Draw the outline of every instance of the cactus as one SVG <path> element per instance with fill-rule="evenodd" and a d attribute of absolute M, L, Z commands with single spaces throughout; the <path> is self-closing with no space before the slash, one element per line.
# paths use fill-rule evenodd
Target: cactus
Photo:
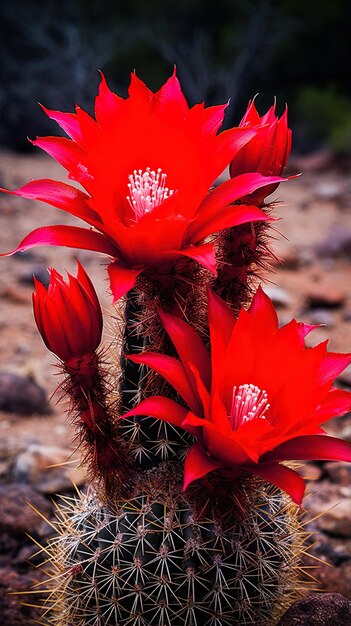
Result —
<path fill-rule="evenodd" d="M 111 509 L 101 503 L 93 492 L 70 500 L 65 498 L 58 507 L 57 537 L 45 548 L 54 567 L 52 574 L 54 585 L 46 604 L 51 608 L 50 622 L 60 626 L 97 625 L 177 625 L 193 626 L 197 624 L 214 626 L 255 624 L 265 626 L 271 625 L 299 591 L 299 558 L 302 548 L 302 538 L 296 507 L 279 491 L 261 481 L 243 480 L 225 491 L 227 502 L 224 508 L 218 500 L 201 512 L 197 510 L 200 503 L 196 493 L 184 499 L 179 482 L 179 468 L 166 462 L 148 473 L 147 482 L 138 495 L 128 501 L 117 500 Z"/>
<path fill-rule="evenodd" d="M 47 598 L 40 624 L 63 626 L 275 626 L 285 608 L 296 598 L 302 586 L 300 560 L 304 547 L 304 532 L 298 517 L 305 484 L 290 461 L 309 458 L 351 460 L 351 445 L 322 434 L 321 422 L 350 408 L 350 394 L 332 388 L 332 382 L 351 360 L 348 355 L 327 354 L 324 343 L 309 353 L 303 339 L 312 328 L 294 321 L 280 329 L 273 305 L 260 288 L 255 292 L 256 278 L 270 259 L 270 221 L 274 206 L 264 199 L 279 185 L 290 150 L 291 136 L 285 112 L 279 121 L 272 108 L 261 119 L 252 102 L 238 128 L 217 134 L 226 107 L 187 106 L 175 73 L 155 95 L 134 74 L 126 101 L 110 92 L 103 76 L 96 102 L 96 121 L 78 107 L 75 114 L 44 110 L 73 138 L 40 138 L 34 142 L 62 163 L 85 190 L 48 180 L 31 182 L 12 193 L 48 202 L 88 222 L 90 229 L 62 226 L 43 227 L 27 235 L 12 253 L 38 245 L 63 245 L 93 250 L 113 257 L 107 267 L 112 295 L 119 307 L 116 313 L 118 357 L 115 368 L 106 366 L 101 348 L 102 316 L 95 290 L 82 267 L 67 282 L 53 270 L 48 291 L 37 282 L 33 305 L 37 326 L 48 348 L 60 358 L 65 377 L 60 389 L 71 398 L 70 414 L 89 474 L 88 490 L 58 502 L 54 536 L 44 548 Z M 231 179 L 212 189 L 213 183 L 229 164 Z"/>

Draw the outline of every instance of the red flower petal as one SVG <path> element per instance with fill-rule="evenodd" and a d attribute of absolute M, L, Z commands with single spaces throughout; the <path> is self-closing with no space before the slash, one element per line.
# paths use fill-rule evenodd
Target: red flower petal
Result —
<path fill-rule="evenodd" d="M 107 267 L 110 281 L 110 286 L 113 297 L 113 301 L 115 302 L 123 296 L 130 290 L 133 288 L 136 282 L 137 278 L 144 268 L 134 269 L 127 267 L 120 261 L 116 260 Z"/>
<path fill-rule="evenodd" d="M 77 172 L 80 163 L 84 163 L 86 156 L 84 151 L 78 144 L 71 140 L 64 137 L 38 137 L 36 140 L 32 141 L 32 144 L 42 149 L 57 161 L 66 169 L 71 172 Z"/>
<path fill-rule="evenodd" d="M 161 375 L 171 384 L 189 406 L 191 410 L 197 413 L 202 413 L 202 407 L 197 395 L 190 384 L 183 365 L 176 359 L 166 355 L 153 352 L 143 352 L 143 354 L 127 356 L 127 358 L 133 362 L 143 364 L 152 368 Z"/>
<path fill-rule="evenodd" d="M 331 460 L 347 461 L 351 462 L 351 443 L 332 437 L 325 435 L 307 435 L 296 437 L 279 445 L 273 450 L 264 455 L 261 460 L 273 461 L 296 460 Z"/>
<path fill-rule="evenodd" d="M 317 408 L 313 417 L 317 417 L 318 423 L 322 423 L 336 416 L 341 416 L 350 411 L 351 411 L 351 393 L 345 390 L 337 389 L 336 388 L 330 390 L 321 404 Z"/>
<path fill-rule="evenodd" d="M 217 275 L 216 262 L 215 251 L 213 243 L 208 243 L 200 246 L 193 246 L 184 250 L 175 253 L 178 255 L 185 256 L 191 258 L 207 269 L 216 276 Z"/>
<path fill-rule="evenodd" d="M 288 493 L 296 504 L 301 505 L 305 490 L 305 480 L 296 472 L 285 466 L 275 463 L 264 465 L 260 464 L 250 467 L 244 468 L 251 473 L 260 477 L 266 481 L 269 482 Z"/>
<path fill-rule="evenodd" d="M 62 112 L 49 109 L 42 105 L 40 105 L 43 110 L 48 117 L 56 122 L 72 139 L 80 143 L 82 137 L 78 119 L 76 114 L 67 112 Z"/>
<path fill-rule="evenodd" d="M 192 241 L 198 241 L 204 238 L 208 235 L 219 232 L 224 229 L 234 227 L 248 222 L 265 221 L 270 221 L 272 218 L 255 206 L 239 205 L 231 205 L 224 208 L 220 206 L 217 207 L 212 218 L 207 221 L 201 217 L 197 219 L 190 225 L 188 233 Z"/>
<path fill-rule="evenodd" d="M 25 237 L 16 248 L 9 252 L 0 254 L 0 256 L 8 256 L 20 251 L 23 251 L 36 246 L 65 246 L 75 248 L 90 250 L 107 254 L 115 257 L 118 251 L 113 243 L 101 233 L 87 229 L 73 226 L 61 225 L 55 226 L 45 226 L 34 230 Z"/>
<path fill-rule="evenodd" d="M 320 367 L 319 375 L 321 384 L 333 382 L 344 370 L 351 362 L 351 354 L 344 354 L 328 352 L 324 357 Z"/>
<path fill-rule="evenodd" d="M 171 339 L 176 349 L 190 380 L 193 380 L 192 373 L 189 367 L 189 362 L 197 368 L 202 379 L 206 387 L 209 388 L 211 372 L 210 363 L 210 356 L 201 339 L 197 332 L 188 324 L 179 318 L 165 313 L 160 310 L 159 314 L 164 327 Z"/>
<path fill-rule="evenodd" d="M 252 316 L 255 320 L 255 327 L 266 340 L 278 330 L 279 325 L 278 316 L 272 302 L 268 296 L 266 295 L 261 286 L 259 286 L 253 298 L 249 311 Z"/>
<path fill-rule="evenodd" d="M 183 491 L 188 487 L 190 483 L 201 478 L 208 473 L 222 467 L 221 464 L 214 461 L 207 455 L 205 450 L 201 444 L 198 443 L 192 446 L 187 454 L 184 467 L 184 476 Z"/>
<path fill-rule="evenodd" d="M 120 416 L 120 418 L 126 418 L 139 415 L 152 416 L 175 426 L 181 427 L 187 413 L 188 409 L 178 404 L 174 401 L 168 398 L 160 396 L 154 396 L 141 401 L 136 407 Z"/>
<path fill-rule="evenodd" d="M 95 225 L 101 222 L 99 215 L 92 210 L 87 203 L 89 196 L 80 190 L 65 183 L 48 179 L 39 179 L 28 183 L 16 190 L 12 191 L 0 188 L 0 190 L 8 194 L 15 195 L 25 198 L 34 199 L 41 201 L 68 212 L 77 217 Z"/>

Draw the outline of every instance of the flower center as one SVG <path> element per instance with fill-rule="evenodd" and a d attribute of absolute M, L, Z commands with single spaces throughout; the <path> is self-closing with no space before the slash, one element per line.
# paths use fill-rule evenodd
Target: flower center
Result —
<path fill-rule="evenodd" d="M 137 219 L 141 218 L 144 214 L 148 213 L 161 204 L 167 199 L 173 195 L 174 191 L 166 187 L 166 183 L 167 175 L 159 168 L 156 172 L 147 167 L 145 171 L 140 170 L 134 170 L 132 174 L 128 176 L 129 183 L 128 186 L 130 194 L 126 197 Z"/>
<path fill-rule="evenodd" d="M 245 384 L 238 387 L 233 386 L 232 404 L 229 418 L 232 429 L 236 431 L 241 425 L 254 419 L 266 419 L 265 413 L 269 408 L 267 392 L 252 384 Z"/>

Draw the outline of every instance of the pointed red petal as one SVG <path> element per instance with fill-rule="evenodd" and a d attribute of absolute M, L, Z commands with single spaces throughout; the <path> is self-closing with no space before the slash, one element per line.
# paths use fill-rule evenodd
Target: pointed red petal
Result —
<path fill-rule="evenodd" d="M 300 506 L 301 505 L 305 490 L 305 481 L 299 474 L 287 467 L 276 463 L 263 465 L 261 464 L 244 468 L 251 473 L 260 477 L 266 481 L 271 483 L 284 491 L 290 495 L 294 502 Z"/>
<path fill-rule="evenodd" d="M 110 286 L 113 297 L 113 301 L 115 302 L 133 288 L 136 282 L 137 278 L 144 268 L 134 269 L 128 267 L 116 259 L 115 261 L 108 266 L 108 271 L 110 282 Z"/>
<path fill-rule="evenodd" d="M 144 364 L 153 369 L 157 372 L 171 384 L 195 413 L 201 413 L 202 409 L 201 404 L 190 384 L 183 366 L 177 359 L 166 355 L 153 352 L 145 352 L 139 355 L 135 355 L 127 356 L 128 359 L 136 363 Z"/>
<path fill-rule="evenodd" d="M 271 451 L 266 454 L 261 458 L 269 461 L 302 460 L 334 460 L 347 461 L 351 462 L 351 443 L 332 437 L 325 435 L 302 435 L 281 444 Z"/>
<path fill-rule="evenodd" d="M 332 382 L 338 377 L 351 362 L 351 354 L 347 354 L 339 353 L 328 352 L 324 357 L 321 364 L 319 373 L 320 379 L 321 384 Z"/>
<path fill-rule="evenodd" d="M 209 458 L 201 444 L 198 443 L 191 447 L 186 457 L 184 467 L 184 476 L 183 491 L 188 487 L 190 483 L 201 478 L 208 473 L 222 467 L 221 464 L 214 461 Z"/>
<path fill-rule="evenodd" d="M 193 242 L 202 240 L 207 236 L 221 231 L 225 229 L 237 226 L 248 222 L 265 221 L 270 221 L 272 218 L 255 206 L 239 205 L 232 205 L 225 207 L 221 206 L 216 207 L 211 218 L 207 219 L 201 214 L 201 206 L 194 222 L 190 225 L 188 230 L 189 236 Z"/>
<path fill-rule="evenodd" d="M 187 323 L 183 320 L 172 315 L 167 314 L 159 310 L 159 314 L 164 327 L 171 339 L 176 349 L 190 380 L 193 380 L 192 374 L 188 364 L 191 363 L 197 368 L 206 387 L 210 387 L 211 374 L 210 367 L 210 356 L 198 333 Z"/>
<path fill-rule="evenodd" d="M 152 103 L 154 110 L 160 113 L 166 114 L 169 119 L 182 117 L 188 113 L 189 108 L 181 89 L 179 81 L 174 73 L 159 90 L 159 91 L 155 93 Z"/>
<path fill-rule="evenodd" d="M 214 359 L 219 358 L 225 345 L 227 345 L 234 327 L 236 320 L 234 313 L 219 296 L 215 295 L 210 289 L 207 289 L 208 303 L 208 311 L 212 353 L 215 355 Z"/>
<path fill-rule="evenodd" d="M 89 250 L 104 253 L 115 257 L 118 251 L 112 241 L 99 232 L 79 227 L 63 225 L 45 226 L 34 230 L 25 237 L 16 248 L 9 252 L 0 254 L 0 256 L 8 256 L 20 251 L 23 251 L 38 246 L 63 246 Z"/>
<path fill-rule="evenodd" d="M 322 423 L 334 417 L 343 415 L 351 410 L 351 393 L 348 391 L 335 388 L 330 390 L 315 413 L 314 417 L 318 417 L 318 423 Z"/>
<path fill-rule="evenodd" d="M 161 396 L 153 396 L 142 401 L 133 409 L 120 416 L 120 418 L 126 418 L 139 415 L 151 416 L 171 424 L 178 427 L 182 427 L 182 424 L 188 411 L 188 409 L 165 397 Z"/>
<path fill-rule="evenodd" d="M 81 132 L 78 120 L 76 114 L 73 113 L 51 110 L 42 105 L 40 105 L 43 110 L 48 117 L 53 120 L 75 141 L 80 142 L 81 138 Z"/>
<path fill-rule="evenodd" d="M 84 163 L 84 161 L 86 156 L 84 151 L 78 144 L 71 140 L 64 137 L 56 137 L 39 137 L 31 143 L 35 146 L 37 146 L 46 152 L 57 161 L 66 169 L 71 172 L 76 172 L 80 163 Z"/>
<path fill-rule="evenodd" d="M 260 335 L 264 336 L 267 338 L 278 330 L 279 325 L 278 316 L 272 302 L 263 289 L 259 286 L 254 296 L 250 307 L 249 312 L 255 321 L 255 327 L 260 331 Z"/>
<path fill-rule="evenodd" d="M 207 269 L 216 276 L 217 275 L 216 262 L 215 251 L 213 243 L 208 243 L 198 246 L 193 246 L 187 249 L 179 251 L 179 254 L 193 259 L 201 265 Z"/>
<path fill-rule="evenodd" d="M 95 114 L 98 124 L 106 128 L 113 128 L 117 117 L 122 110 L 125 102 L 123 99 L 109 89 L 105 78 L 102 72 L 100 72 L 101 76 L 101 80 L 97 97 L 95 99 Z"/>
<path fill-rule="evenodd" d="M 38 200 L 49 204 L 55 207 L 66 211 L 79 218 L 89 222 L 97 223 L 101 221 L 98 215 L 88 206 L 87 201 L 90 197 L 80 190 L 65 183 L 49 179 L 38 179 L 30 182 L 16 190 L 12 191 L 0 188 L 0 191 L 25 198 Z"/>

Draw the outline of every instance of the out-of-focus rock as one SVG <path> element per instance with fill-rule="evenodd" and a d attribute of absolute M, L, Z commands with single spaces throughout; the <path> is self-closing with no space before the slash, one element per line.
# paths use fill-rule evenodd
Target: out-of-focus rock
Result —
<path fill-rule="evenodd" d="M 8 533 L 12 535 L 22 536 L 25 532 L 35 536 L 42 536 L 47 534 L 48 526 L 39 515 L 28 505 L 30 504 L 45 517 L 49 517 L 51 513 L 51 506 L 49 502 L 31 486 L 22 484 L 12 483 L 13 484 L 0 485 L 0 533 Z"/>
<path fill-rule="evenodd" d="M 315 463 L 310 462 L 306 462 L 299 467 L 298 471 L 301 476 L 303 476 L 306 480 L 310 480 L 314 481 L 320 479 L 322 475 L 322 468 L 318 465 Z"/>
<path fill-rule="evenodd" d="M 2 371 L 0 374 L 0 410 L 13 413 L 17 413 L 21 415 L 44 414 L 48 414 L 52 412 L 48 402 L 45 390 L 41 387 L 33 380 L 25 376 L 10 372 Z"/>
<path fill-rule="evenodd" d="M 351 255 L 351 230 L 346 227 L 337 225 L 332 227 L 324 239 L 317 244 L 314 249 L 316 253 L 320 258 L 333 257 L 340 257 L 345 256 L 350 259 Z"/>
<path fill-rule="evenodd" d="M 329 462 L 324 464 L 324 468 L 329 478 L 334 482 L 338 484 L 347 486 L 351 486 L 351 464 L 346 462 Z M 351 523 L 351 510 L 350 512 L 350 525 Z"/>
<path fill-rule="evenodd" d="M 2 567 L 0 570 L 0 607 L 1 623 L 5 626 L 27 626 L 32 623 L 39 623 L 40 611 L 35 605 L 40 604 L 40 599 L 37 593 L 35 596 L 31 595 L 30 590 L 34 584 L 33 577 L 21 574 L 8 567 Z M 40 572 L 36 572 L 36 578 L 41 577 Z M 43 594 L 42 602 L 45 598 L 45 594 Z M 21 594 L 20 596 L 15 594 Z"/>
<path fill-rule="evenodd" d="M 309 290 L 306 294 L 306 304 L 307 308 L 312 309 L 336 309 L 342 306 L 345 301 L 346 296 L 343 290 L 337 288 L 333 288 L 325 286 L 319 285 L 319 286 Z"/>
<path fill-rule="evenodd" d="M 74 467 L 74 464 L 70 464 L 71 451 L 62 448 L 37 444 L 31 444 L 26 451 L 22 452 L 16 459 L 14 470 L 15 481 L 31 483 L 41 492 L 47 494 L 52 494 L 61 492 L 71 490 L 74 484 L 80 486 L 85 482 L 86 474 L 83 469 Z"/>
<path fill-rule="evenodd" d="M 34 277 L 43 284 L 47 287 L 50 281 L 50 276 L 46 266 L 44 265 L 37 265 L 26 269 L 20 273 L 19 278 L 20 283 L 32 286 L 34 285 L 33 277 Z"/>
<path fill-rule="evenodd" d="M 351 622 L 351 601 L 338 593 L 312 593 L 304 598 L 294 603 L 285 614 L 280 621 L 278 626 L 350 626 Z"/>
<path fill-rule="evenodd" d="M 312 309 L 312 310 L 309 316 L 309 322 L 313 324 L 321 325 L 325 325 L 329 328 L 333 328 L 336 322 L 333 314 L 330 310 L 321 308 L 319 309 Z"/>
<path fill-rule="evenodd" d="M 264 287 L 264 291 L 269 297 L 272 301 L 275 306 L 280 307 L 288 307 L 291 303 L 291 297 L 289 293 L 283 288 L 272 285 Z"/>
<path fill-rule="evenodd" d="M 28 304 L 28 294 L 27 290 L 22 289 L 9 285 L 2 290 L 1 294 L 2 298 L 12 303 L 17 304 Z"/>
<path fill-rule="evenodd" d="M 344 195 L 346 190 L 344 181 L 336 180 L 332 181 L 328 181 L 318 180 L 313 190 L 315 197 L 321 200 L 330 201 L 341 201 Z"/>
<path fill-rule="evenodd" d="M 319 517 L 316 521 L 316 526 L 321 530 L 331 535 L 340 537 L 351 538 L 351 486 L 337 485 L 326 480 L 322 480 L 318 486 L 318 490 L 305 500 L 304 506 L 308 514 L 308 518 L 312 518 Z"/>
<path fill-rule="evenodd" d="M 335 163 L 335 154 L 331 151 L 327 149 L 320 149 L 304 155 L 291 155 L 289 162 L 289 172 L 295 173 L 300 172 L 306 173 L 309 172 L 318 172 L 330 169 Z"/>

